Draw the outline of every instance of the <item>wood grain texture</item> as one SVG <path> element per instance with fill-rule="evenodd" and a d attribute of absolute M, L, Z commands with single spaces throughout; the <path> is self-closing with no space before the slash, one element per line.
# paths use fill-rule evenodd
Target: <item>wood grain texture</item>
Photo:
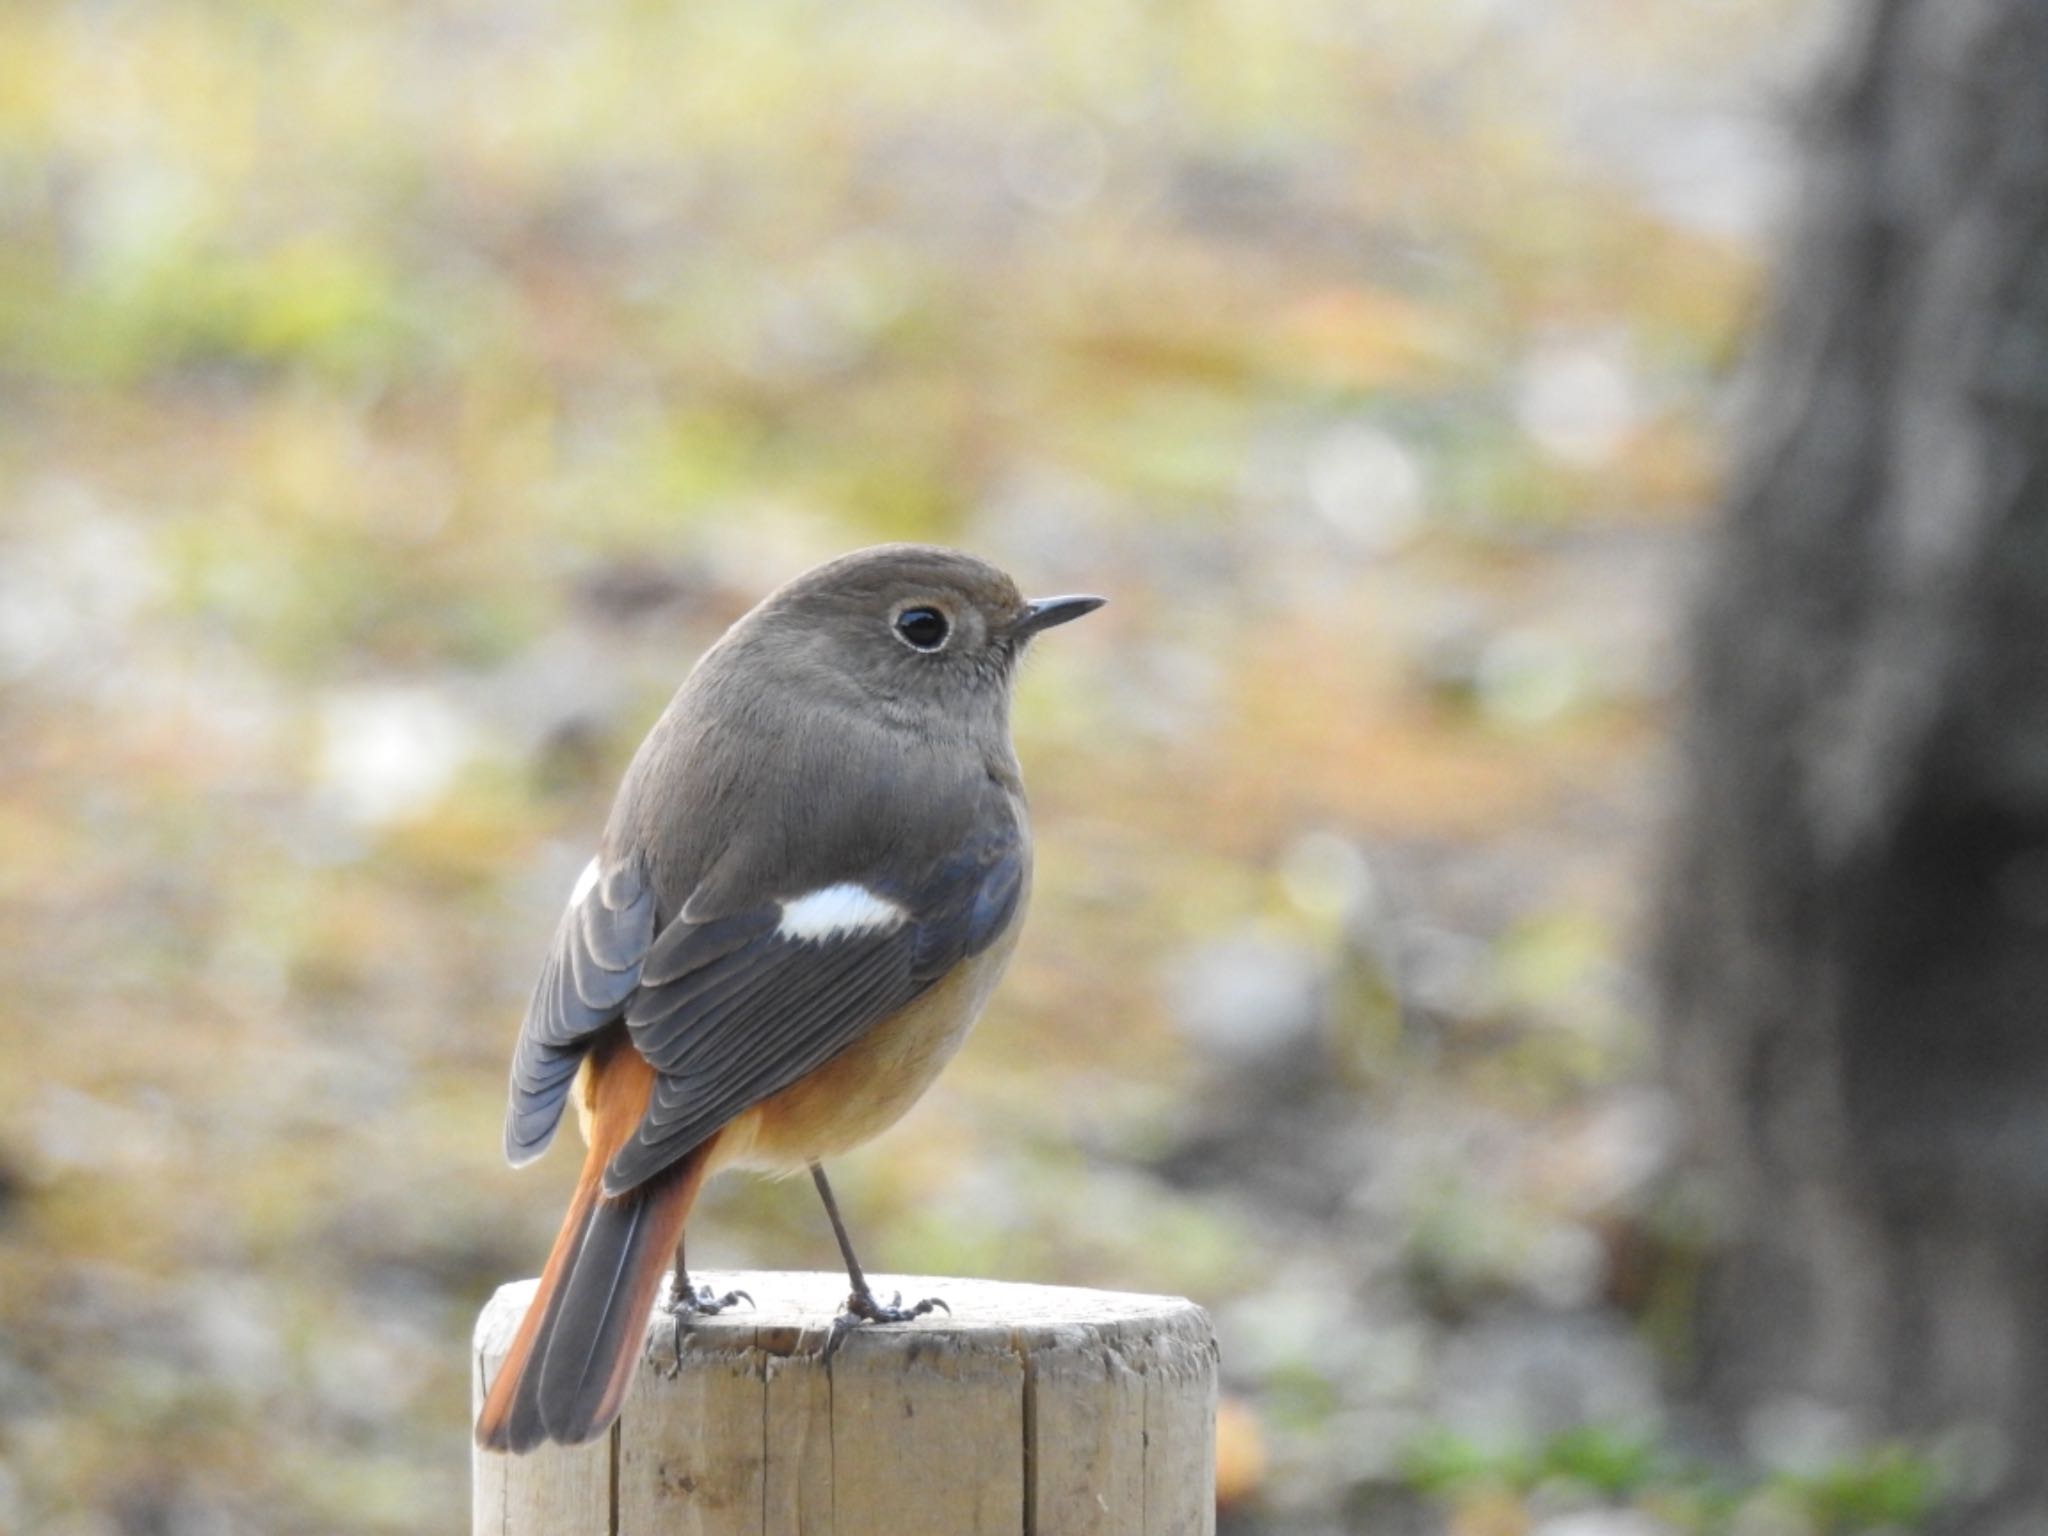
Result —
<path fill-rule="evenodd" d="M 838 1274 L 702 1274 L 700 1282 L 752 1292 L 758 1307 L 689 1321 L 678 1336 L 663 1312 L 654 1317 L 639 1375 L 611 1441 L 519 1459 L 477 1453 L 475 1532 L 499 1536 L 590 1532 L 621 1536 L 919 1536 L 1204 1536 L 1213 1531 L 1215 1340 L 1205 1313 L 1179 1298 L 947 1279 L 875 1276 L 879 1295 L 942 1296 L 955 1312 L 852 1333 L 828 1364 L 821 1351 L 846 1289 Z M 531 1288 L 531 1282 L 501 1288 L 477 1329 L 479 1394 L 489 1381 Z"/>

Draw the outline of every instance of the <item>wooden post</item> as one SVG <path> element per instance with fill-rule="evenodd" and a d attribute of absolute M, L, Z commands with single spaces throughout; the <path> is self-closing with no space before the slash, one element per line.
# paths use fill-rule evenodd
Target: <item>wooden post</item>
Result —
<path fill-rule="evenodd" d="M 847 1288 L 843 1274 L 708 1273 L 692 1277 L 719 1290 L 746 1289 L 757 1304 L 685 1322 L 679 1352 L 667 1313 L 656 1310 L 635 1385 L 611 1435 L 586 1446 L 515 1457 L 473 1452 L 475 1536 L 1207 1536 L 1214 1531 L 1214 1426 L 1218 1355 L 1207 1315 L 1185 1299 L 953 1279 L 873 1276 L 878 1295 L 941 1296 L 954 1308 L 905 1324 L 854 1330 L 827 1364 L 821 1351 Z M 531 1280 L 502 1287 L 480 1315 L 475 1341 L 475 1390 L 480 1404 L 534 1288 Z"/>

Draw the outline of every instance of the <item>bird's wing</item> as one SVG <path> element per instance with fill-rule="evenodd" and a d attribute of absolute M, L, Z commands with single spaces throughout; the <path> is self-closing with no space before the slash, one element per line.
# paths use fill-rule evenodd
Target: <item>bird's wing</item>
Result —
<path fill-rule="evenodd" d="M 847 880 L 760 900 L 741 910 L 700 922 L 688 920 L 689 907 L 653 941 L 624 1014 L 634 1045 L 658 1071 L 651 1102 L 638 1130 L 614 1156 L 603 1181 L 608 1197 L 630 1189 L 677 1160 L 736 1116 L 805 1076 L 1003 933 L 1016 910 L 1027 866 L 1021 829 L 1006 804 L 952 850 L 901 880 L 870 875 L 868 884 Z"/>
<path fill-rule="evenodd" d="M 639 858 L 628 856 L 607 864 L 593 858 L 566 906 L 529 1005 L 515 1048 L 504 1138 L 506 1156 L 516 1167 L 537 1158 L 552 1140 L 574 1075 L 595 1034 L 621 1017 L 640 980 L 642 966 L 656 933 L 656 896 Z"/>

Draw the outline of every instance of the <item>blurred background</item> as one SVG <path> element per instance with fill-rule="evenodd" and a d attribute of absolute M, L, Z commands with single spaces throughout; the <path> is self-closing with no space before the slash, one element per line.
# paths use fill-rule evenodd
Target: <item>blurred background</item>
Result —
<path fill-rule="evenodd" d="M 1668 1177 L 1676 1122 L 1659 1077 L 1641 956 L 1686 585 L 1716 481 L 1717 404 L 1785 197 L 1787 94 L 1807 56 L 1808 2 L 1209 0 L 288 3 L 13 0 L 0 25 L 0 1530 L 73 1535 L 446 1531 L 467 1518 L 467 1335 L 481 1301 L 546 1254 L 575 1159 L 510 1174 L 497 1152 L 506 1056 L 543 945 L 633 747 L 698 651 L 767 589 L 818 559 L 883 538 L 940 539 L 998 559 L 1031 591 L 1102 590 L 1114 606 L 1040 648 L 1023 680 L 1017 733 L 1039 820 L 1038 896 L 1017 964 L 972 1045 L 910 1121 L 834 1171 L 876 1267 L 1187 1293 L 1213 1309 L 1223 1341 L 1222 1499 L 1236 1533 L 1894 1530 L 1919 1516 L 1928 1480 L 1909 1457 L 1695 1464 L 1658 1372 L 1684 1345 L 1700 1216 Z M 834 1249 L 807 1186 L 721 1185 L 691 1230 L 699 1264 L 829 1268 Z"/>

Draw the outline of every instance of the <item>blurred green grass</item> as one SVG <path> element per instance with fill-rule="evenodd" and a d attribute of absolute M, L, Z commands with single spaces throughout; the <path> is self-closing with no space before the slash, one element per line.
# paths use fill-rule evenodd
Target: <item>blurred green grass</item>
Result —
<path fill-rule="evenodd" d="M 1796 7 L 1757 0 L 1711 8 L 1274 3 L 577 5 L 17 2 L 0 25 L 0 790 L 0 1530 L 376 1532 L 447 1528 L 464 1503 L 467 1322 L 492 1285 L 538 1264 L 558 1213 L 567 1157 L 513 1180 L 495 1155 L 504 1056 L 542 938 L 634 742 L 698 650 L 766 588 L 817 558 L 884 537 L 943 538 L 1004 559 L 1030 588 L 1108 590 L 1115 606 L 1035 660 L 1017 722 L 1041 828 L 1031 935 L 977 1043 L 912 1122 L 847 1168 L 850 1200 L 882 1265 L 1185 1291 L 1228 1310 L 1326 1265 L 1354 1301 L 1452 1315 L 1528 1288 L 1529 1256 L 1605 1221 L 1578 1127 L 1643 1068 L 1625 961 L 1675 542 L 1712 485 L 1709 401 L 1755 279 L 1752 233 L 1687 211 L 1635 141 L 1749 112 L 1757 59 Z M 1301 1120 L 1343 1183 L 1355 1125 L 1385 1129 L 1395 1193 L 1355 1218 L 1280 1217 L 1253 1180 L 1164 1173 L 1234 1112 L 1237 1076 L 1177 1018 L 1172 983 L 1194 953 L 1250 933 L 1322 977 L 1333 1097 Z M 1274 1530 L 1318 1528 L 1371 1471 L 1331 1450 L 1342 1412 L 1432 1413 L 1430 1390 L 1266 1358 L 1248 1339 L 1232 1387 L 1271 1421 L 1268 1482 L 1246 1506 Z M 700 1223 L 706 1261 L 827 1265 L 831 1246 L 800 1188 L 734 1185 Z M 1367 850 L 1395 947 L 1429 947 L 1432 999 L 1404 1023 L 1336 847 Z M 1518 1139 L 1504 1161 L 1433 1130 L 1499 1122 Z"/>

